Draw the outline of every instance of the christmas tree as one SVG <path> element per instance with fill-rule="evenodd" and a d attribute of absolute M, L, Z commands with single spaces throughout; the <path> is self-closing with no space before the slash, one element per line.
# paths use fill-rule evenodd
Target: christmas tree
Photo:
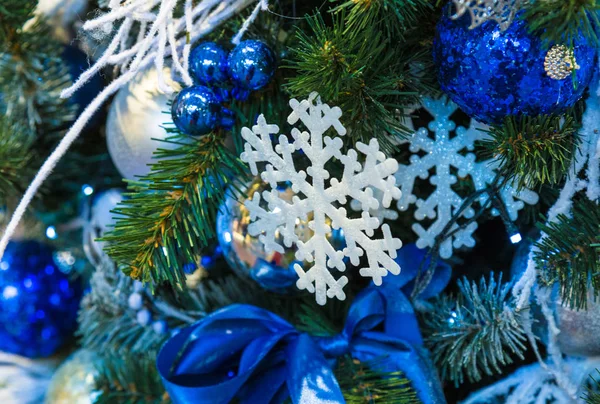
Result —
<path fill-rule="evenodd" d="M 0 397 L 1 403 L 519 403 L 600 403 L 600 279 L 600 89 L 598 65 L 600 3 L 595 0 L 332 0 L 328 1 L 262 0 L 3 0 L 0 9 Z"/>

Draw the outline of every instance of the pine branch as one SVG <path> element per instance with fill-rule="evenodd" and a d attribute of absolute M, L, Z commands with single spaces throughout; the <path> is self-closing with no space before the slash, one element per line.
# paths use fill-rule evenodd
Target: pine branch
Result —
<path fill-rule="evenodd" d="M 5 117 L 0 117 L 0 205 L 5 205 L 8 197 L 20 195 L 24 190 L 33 173 L 31 165 L 32 154 L 31 147 L 31 142 L 32 136 L 26 128 L 17 124 L 11 123 Z"/>
<path fill-rule="evenodd" d="M 0 48 L 0 92 L 3 96 L 0 102 L 0 110 L 13 121 L 27 125 L 33 131 L 45 136 L 50 132 L 64 129 L 73 120 L 77 105 L 67 99 L 60 98 L 60 92 L 71 84 L 71 77 L 60 56 L 62 52 L 62 44 L 47 39 L 50 35 L 49 28 L 44 21 L 38 19 L 28 28 L 27 32 L 14 37 L 12 42 Z"/>
<path fill-rule="evenodd" d="M 525 10 L 521 17 L 528 22 L 529 30 L 539 36 L 548 47 L 554 44 L 565 44 L 571 47 L 575 45 L 579 35 L 583 35 L 593 46 L 598 46 L 599 42 L 595 29 L 600 23 L 598 16 L 600 9 L 600 2 L 596 0 L 546 0 L 544 1 L 525 1 Z"/>
<path fill-rule="evenodd" d="M 402 38 L 407 30 L 417 25 L 419 18 L 433 10 L 432 6 L 427 0 L 350 0 L 341 4 L 333 10 L 337 12 L 344 10 L 348 12 L 346 32 L 350 32 L 355 30 L 364 31 L 377 27 L 380 31 L 384 32 L 386 37 L 395 37 Z"/>
<path fill-rule="evenodd" d="M 600 293 L 600 278 L 598 274 L 600 270 L 600 258 L 599 251 L 593 246 L 600 242 L 599 228 L 600 224 L 600 204 L 583 197 L 575 199 L 572 211 L 572 218 L 565 215 L 559 215 L 556 222 L 548 224 L 541 224 L 537 225 L 547 236 L 535 245 L 539 249 L 535 255 L 536 265 L 540 270 L 540 280 L 544 285 L 559 284 L 561 298 L 564 304 L 576 309 L 586 309 L 590 292 L 595 300 Z"/>
<path fill-rule="evenodd" d="M 9 44 L 13 43 L 17 34 L 28 20 L 33 17 L 35 8 L 37 4 L 37 0 L 3 0 L 0 4 L 0 48 L 7 46 Z"/>
<path fill-rule="evenodd" d="M 410 382 L 405 378 L 401 372 L 385 372 L 378 370 L 379 364 L 377 360 L 366 362 L 361 362 L 348 356 L 344 356 L 339 362 L 335 370 L 335 375 L 342 390 L 345 399 L 348 404 L 373 404 L 377 403 L 414 404 L 419 403 L 414 389 L 410 386 Z"/>
<path fill-rule="evenodd" d="M 114 210 L 118 218 L 114 229 L 103 239 L 109 243 L 106 251 L 116 262 L 125 266 L 124 272 L 135 279 L 150 283 L 152 287 L 166 281 L 178 290 L 185 287 L 184 265 L 196 262 L 203 248 L 208 246 L 210 240 L 215 238 L 215 221 L 220 204 L 224 197 L 228 186 L 235 187 L 236 181 L 243 181 L 246 174 L 246 166 L 223 145 L 223 132 L 207 134 L 200 139 L 191 141 L 186 135 L 177 133 L 166 141 L 179 145 L 175 150 L 160 150 L 155 154 L 159 160 L 152 167 L 152 172 L 137 182 L 131 183 L 128 198 Z"/>
<path fill-rule="evenodd" d="M 600 379 L 596 379 L 592 373 L 589 377 L 591 381 L 589 383 L 586 387 L 586 391 L 581 398 L 588 404 L 600 404 Z M 596 369 L 596 373 L 600 374 L 600 370 Z"/>
<path fill-rule="evenodd" d="M 575 153 L 579 140 L 577 133 L 580 125 L 572 111 L 562 116 L 554 115 L 507 117 L 501 126 L 492 126 L 487 132 L 491 136 L 481 142 L 484 149 L 483 154 L 485 158 L 495 158 L 499 163 L 499 170 L 504 177 L 514 179 L 518 187 L 537 188 L 546 184 L 555 185 L 561 182 L 568 171 Z"/>
<path fill-rule="evenodd" d="M 346 32 L 345 13 L 341 12 L 334 17 L 332 26 L 327 26 L 320 15 L 308 18 L 309 29 L 305 31 L 298 30 L 296 36 L 297 42 L 288 61 L 288 67 L 296 73 L 290 78 L 286 88 L 294 97 L 304 97 L 313 91 L 317 91 L 326 103 L 339 106 L 344 112 L 341 121 L 349 130 L 350 140 L 367 142 L 374 137 L 378 139 L 384 151 L 389 153 L 394 149 L 390 136 L 401 137 L 409 133 L 402 122 L 403 118 L 401 112 L 407 105 L 418 103 L 420 91 L 423 87 L 420 81 L 416 78 L 419 54 L 404 54 L 404 47 L 396 47 L 392 52 L 389 41 L 376 29 Z"/>
<path fill-rule="evenodd" d="M 171 401 L 163 386 L 161 378 L 156 368 L 155 358 L 144 354 L 122 355 L 117 356 L 105 355 L 96 365 L 99 375 L 95 381 L 94 404 L 155 404 L 170 403 Z"/>
<path fill-rule="evenodd" d="M 433 304 L 436 310 L 422 315 L 423 330 L 426 345 L 430 350 L 443 379 L 453 381 L 457 386 L 463 383 L 465 374 L 470 381 L 480 381 L 483 373 L 489 375 L 502 372 L 501 366 L 512 363 L 514 355 L 523 360 L 526 337 L 519 320 L 519 314 L 514 312 L 514 303 L 510 294 L 511 284 L 501 284 L 502 276 L 496 282 L 492 274 L 488 282 L 483 277 L 478 285 L 465 279 L 458 281 L 459 295 L 444 295 Z"/>

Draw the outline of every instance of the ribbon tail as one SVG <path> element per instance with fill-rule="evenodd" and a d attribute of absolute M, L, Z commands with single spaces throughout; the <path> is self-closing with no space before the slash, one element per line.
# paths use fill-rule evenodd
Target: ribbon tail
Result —
<path fill-rule="evenodd" d="M 287 366 L 287 384 L 293 404 L 345 404 L 342 392 L 329 363 L 323 355 L 317 344 L 307 334 L 302 334 L 286 347 L 286 355 L 288 359 Z"/>

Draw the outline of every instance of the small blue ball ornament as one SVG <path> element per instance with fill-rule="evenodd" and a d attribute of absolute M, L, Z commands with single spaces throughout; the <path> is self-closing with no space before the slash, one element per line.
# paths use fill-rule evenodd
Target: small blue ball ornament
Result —
<path fill-rule="evenodd" d="M 246 40 L 237 45 L 230 53 L 228 59 L 228 73 L 235 86 L 233 93 L 237 100 L 243 100 L 247 98 L 250 91 L 260 89 L 269 83 L 273 76 L 276 69 L 276 60 L 274 52 L 263 42 L 256 40 Z"/>
<path fill-rule="evenodd" d="M 225 84 L 228 80 L 227 69 L 227 62 L 228 52 L 214 42 L 204 42 L 192 50 L 189 57 L 190 72 L 197 82 L 208 86 Z"/>
<path fill-rule="evenodd" d="M 221 106 L 221 101 L 209 88 L 199 85 L 184 88 L 176 97 L 172 104 L 171 114 L 174 123 L 179 130 L 184 133 L 191 136 L 197 136 L 206 134 L 219 127 L 226 129 L 230 129 L 233 125 L 234 121 L 234 116 L 231 111 Z"/>
<path fill-rule="evenodd" d="M 51 356 L 75 331 L 77 324 L 77 313 L 82 295 L 82 286 L 76 281 L 71 281 L 67 275 L 61 272 L 54 260 L 52 248 L 36 241 L 12 241 L 8 246 L 0 264 L 0 350 L 33 358 Z"/>
<path fill-rule="evenodd" d="M 581 33 L 575 40 L 574 53 L 575 60 L 579 68 L 575 70 L 576 87 L 570 74 L 560 80 L 550 77 L 544 66 L 547 55 L 550 49 L 544 46 L 541 40 L 527 31 L 527 22 L 517 16 L 510 26 L 503 32 L 495 21 L 488 21 L 476 28 L 469 30 L 470 18 L 467 13 L 454 21 L 450 16 L 451 8 L 446 8 L 441 19 L 437 25 L 433 56 L 438 72 L 438 77 L 442 90 L 468 115 L 486 124 L 498 124 L 508 115 L 526 115 L 557 114 L 563 112 L 581 98 L 592 77 L 595 66 L 596 51 Z"/>

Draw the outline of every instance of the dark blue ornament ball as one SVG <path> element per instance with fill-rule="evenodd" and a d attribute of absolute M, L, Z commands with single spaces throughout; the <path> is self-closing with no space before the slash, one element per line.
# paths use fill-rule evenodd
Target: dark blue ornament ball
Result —
<path fill-rule="evenodd" d="M 77 313 L 82 295 L 81 285 L 76 281 L 70 281 L 54 262 L 52 248 L 35 241 L 10 242 L 0 263 L 0 350 L 29 357 L 45 357 L 54 353 L 75 331 L 77 324 Z"/>
<path fill-rule="evenodd" d="M 228 81 L 227 68 L 227 62 L 228 52 L 214 42 L 205 42 L 194 48 L 190 54 L 189 60 L 190 68 L 190 72 L 198 83 L 206 85 L 222 85 Z"/>
<path fill-rule="evenodd" d="M 221 106 L 221 101 L 209 88 L 199 85 L 183 89 L 176 97 L 172 104 L 171 112 L 173 121 L 177 128 L 182 132 L 191 136 L 197 136 L 206 134 L 219 127 L 226 129 L 230 129 L 234 122 L 234 116 L 231 111 Z"/>
<path fill-rule="evenodd" d="M 228 69 L 229 75 L 235 86 L 234 91 L 234 96 L 239 99 L 245 99 L 248 95 L 249 91 L 260 89 L 270 82 L 276 69 L 276 60 L 274 52 L 263 42 L 256 40 L 246 40 L 237 45 L 230 53 L 228 59 Z"/>
<path fill-rule="evenodd" d="M 444 92 L 468 115 L 486 124 L 499 123 L 506 116 L 519 114 L 532 115 L 560 113 L 581 98 L 592 77 L 595 66 L 596 51 L 581 34 L 576 40 L 574 50 L 576 62 L 580 67 L 576 72 L 577 87 L 573 85 L 572 76 L 558 81 L 549 77 L 544 69 L 544 61 L 548 50 L 538 38 L 528 33 L 526 23 L 518 15 L 506 31 L 502 31 L 497 23 L 489 21 L 474 29 L 468 29 L 471 20 L 467 13 L 456 21 L 450 18 L 450 8 L 446 8 L 437 26 L 437 31 L 434 43 L 434 58 L 438 71 L 439 82 Z"/>
<path fill-rule="evenodd" d="M 77 80 L 83 72 L 85 72 L 90 66 L 89 57 L 77 47 L 70 45 L 63 47 L 62 58 L 69 71 L 69 74 L 73 82 Z M 89 81 L 81 88 L 73 94 L 72 100 L 77 103 L 78 109 L 77 115 L 81 114 L 83 111 L 91 102 L 103 89 L 103 81 L 99 73 L 97 73 L 91 77 Z M 98 113 L 93 117 L 98 119 Z"/>

